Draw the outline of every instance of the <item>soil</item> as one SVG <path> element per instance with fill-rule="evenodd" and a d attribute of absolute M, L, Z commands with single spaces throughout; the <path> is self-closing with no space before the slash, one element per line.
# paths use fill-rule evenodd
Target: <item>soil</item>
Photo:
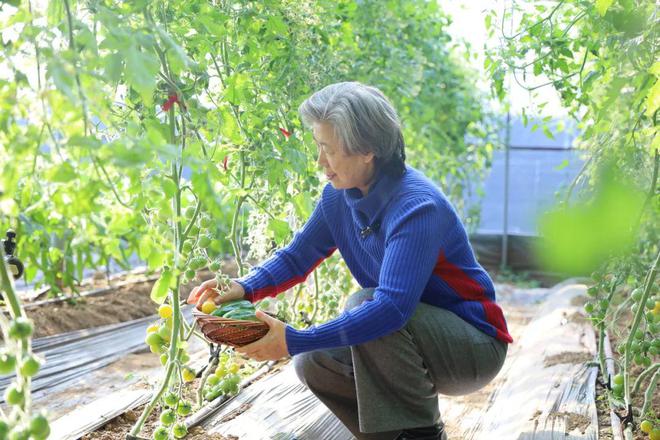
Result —
<path fill-rule="evenodd" d="M 98 282 L 88 286 L 84 286 L 85 290 L 97 289 L 104 287 L 112 287 L 101 295 L 75 297 L 56 302 L 42 303 L 36 303 L 27 307 L 26 312 L 28 316 L 35 323 L 35 337 L 39 338 L 76 330 L 123 322 L 153 315 L 156 311 L 156 306 L 150 298 L 151 289 L 155 281 L 154 279 L 144 281 L 145 277 L 138 275 L 131 275 L 119 280 L 113 280 L 113 285 L 120 285 L 115 288 Z M 204 281 L 213 277 L 212 273 L 208 271 L 198 272 L 196 279 L 190 283 L 181 287 L 181 297 L 185 299 L 192 289 Z M 222 270 L 230 276 L 236 276 L 236 266 L 226 261 Z M 137 281 L 132 284 L 131 277 Z"/>
<path fill-rule="evenodd" d="M 102 427 L 97 430 L 82 437 L 82 440 L 125 440 L 128 433 L 140 416 L 145 406 L 145 404 L 135 409 L 128 411 L 112 420 Z M 196 427 L 191 429 L 185 438 L 188 440 L 201 440 L 205 439 L 214 440 L 239 440 L 234 436 L 228 437 L 213 433 L 207 433 L 202 427 Z M 140 435 L 141 438 L 151 438 L 154 431 L 159 422 L 158 417 L 161 411 L 158 408 L 151 413 L 146 422 Z"/>
<path fill-rule="evenodd" d="M 575 364 L 579 364 L 587 362 L 593 360 L 593 356 L 587 352 L 563 352 L 558 354 L 547 357 L 544 360 L 544 366 L 549 367 L 560 364 L 568 363 Z"/>

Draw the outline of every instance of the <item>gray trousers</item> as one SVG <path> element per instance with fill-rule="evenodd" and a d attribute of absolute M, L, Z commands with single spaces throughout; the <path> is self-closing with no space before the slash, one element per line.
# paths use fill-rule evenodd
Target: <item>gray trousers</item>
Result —
<path fill-rule="evenodd" d="M 321 402 L 325 404 L 358 439 L 379 440 L 391 440 L 398 436 L 402 429 L 430 426 L 441 422 L 438 404 L 438 394 L 451 395 L 465 395 L 480 389 L 495 377 L 503 365 L 507 350 L 507 344 L 487 335 L 449 311 L 420 302 L 413 316 L 404 328 L 391 334 L 359 345 L 302 353 L 293 357 L 294 368 L 299 378 Z M 363 289 L 348 297 L 345 309 L 350 310 L 372 296 L 374 289 Z"/>

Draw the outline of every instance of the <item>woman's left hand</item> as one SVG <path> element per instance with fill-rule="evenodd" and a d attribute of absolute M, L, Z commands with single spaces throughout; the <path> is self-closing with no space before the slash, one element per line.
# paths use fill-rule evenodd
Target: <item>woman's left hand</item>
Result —
<path fill-rule="evenodd" d="M 250 358 L 258 361 L 277 360 L 289 356 L 285 333 L 287 324 L 274 318 L 260 310 L 255 313 L 257 318 L 268 325 L 269 329 L 268 333 L 259 340 L 245 346 L 235 348 L 236 351 L 245 355 Z"/>

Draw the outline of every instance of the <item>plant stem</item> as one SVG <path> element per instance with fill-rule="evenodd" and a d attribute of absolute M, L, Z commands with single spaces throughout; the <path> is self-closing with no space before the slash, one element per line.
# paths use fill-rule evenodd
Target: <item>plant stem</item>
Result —
<path fill-rule="evenodd" d="M 635 382 L 631 391 L 631 396 L 634 397 L 639 390 L 643 381 L 647 376 L 660 368 L 660 363 L 655 363 L 642 372 L 638 377 Z"/>
<path fill-rule="evenodd" d="M 660 377 L 660 369 L 656 368 L 656 370 L 645 392 L 644 403 L 641 410 L 641 416 L 642 418 L 646 415 L 649 410 L 649 407 L 653 401 L 654 392 L 656 388 L 658 381 Z"/>
<path fill-rule="evenodd" d="M 645 313 L 645 305 L 651 294 L 654 283 L 657 273 L 658 262 L 660 259 L 660 252 L 656 258 L 647 276 L 646 282 L 642 296 L 639 302 L 639 306 L 633 320 L 627 340 L 626 340 L 624 360 L 624 398 L 627 408 L 632 404 L 631 399 L 629 380 L 630 354 L 631 345 L 634 340 L 634 336 Z M 627 427 L 625 431 L 629 431 Z"/>
<path fill-rule="evenodd" d="M 203 401 L 203 389 L 206 382 L 208 378 L 215 370 L 219 362 L 218 356 L 215 356 L 207 366 L 201 378 L 197 391 L 197 406 L 201 408 Z M 217 354 L 217 351 L 214 352 Z"/>

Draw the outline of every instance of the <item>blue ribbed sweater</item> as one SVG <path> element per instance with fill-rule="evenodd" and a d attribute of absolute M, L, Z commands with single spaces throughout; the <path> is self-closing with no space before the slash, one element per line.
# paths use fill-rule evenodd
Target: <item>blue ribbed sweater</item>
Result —
<path fill-rule="evenodd" d="M 304 281 L 316 266 L 338 249 L 355 279 L 364 288 L 375 288 L 373 299 L 323 324 L 302 330 L 286 326 L 286 341 L 290 355 L 319 349 L 360 344 L 384 336 L 400 329 L 407 323 L 420 301 L 449 310 L 487 334 L 505 342 L 512 343 L 502 311 L 495 301 L 494 286 L 487 272 L 477 263 L 465 230 L 456 212 L 440 189 L 416 169 L 408 166 L 403 177 L 395 178 L 382 174 L 372 185 L 366 197 L 357 189 L 337 190 L 328 183 L 311 217 L 289 244 L 245 276 L 236 280 L 244 287 L 247 299 L 254 301 L 280 293 Z M 359 233 L 369 225 L 375 232 L 363 236 Z"/>

